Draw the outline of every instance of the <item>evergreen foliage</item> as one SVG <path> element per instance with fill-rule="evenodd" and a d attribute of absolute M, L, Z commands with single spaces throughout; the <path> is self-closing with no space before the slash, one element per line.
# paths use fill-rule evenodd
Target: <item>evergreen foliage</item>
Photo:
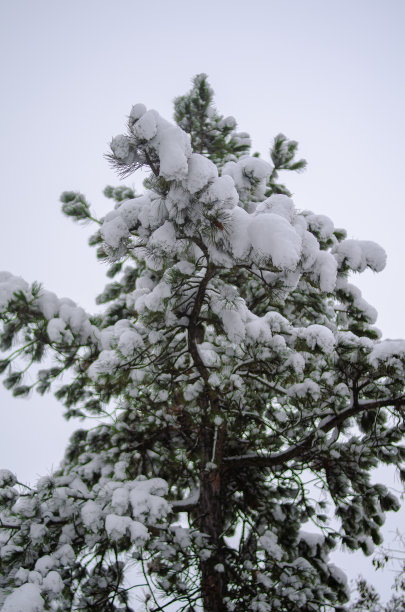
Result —
<path fill-rule="evenodd" d="M 403 570 L 397 577 L 394 584 L 394 592 L 389 601 L 384 604 L 381 603 L 381 597 L 373 586 L 369 584 L 362 578 L 357 581 L 356 598 L 350 610 L 356 611 L 385 612 L 402 612 L 405 608 L 405 587 L 404 570 Z"/>
<path fill-rule="evenodd" d="M 108 261 L 110 282 L 96 301 L 106 307 L 93 317 L 72 302 L 4 272 L 0 276 L 1 349 L 4 384 L 17 396 L 53 390 L 64 406 L 66 417 L 100 416 L 99 425 L 74 432 L 59 470 L 39 480 L 34 489 L 24 486 L 8 469 L 0 470 L 0 585 L 5 595 L 4 612 L 52 610 L 163 610 L 170 601 L 176 610 L 236 611 L 343 610 L 349 596 L 344 574 L 329 561 L 328 554 L 339 544 L 368 553 L 381 542 L 380 529 L 387 511 L 398 509 L 399 503 L 384 485 L 371 483 L 370 472 L 379 462 L 403 468 L 405 341 L 382 340 L 374 325 L 376 314 L 349 279 L 351 273 L 385 266 L 385 252 L 372 242 L 351 240 L 325 216 L 296 210 L 287 189 L 277 182 L 280 171 L 302 171 L 306 162 L 295 159 L 298 143 L 277 135 L 268 160 L 249 155 L 250 138 L 236 130 L 236 121 L 217 114 L 206 75 L 196 76 L 190 93 L 175 99 L 175 126 L 138 103 L 131 109 L 127 134 L 113 138 L 109 158 L 123 177 L 142 166 L 151 170 L 142 196 L 125 187 L 105 189 L 115 207 L 102 219 L 96 219 L 83 195 L 65 191 L 61 198 L 63 212 L 74 220 L 95 222 L 98 228 L 89 241 L 101 259 Z"/>
<path fill-rule="evenodd" d="M 176 98 L 174 102 L 175 110 L 174 117 L 177 124 L 186 132 L 190 134 L 193 151 L 205 155 L 219 167 L 227 161 L 235 161 L 248 152 L 252 144 L 249 135 L 244 132 L 236 132 L 237 124 L 233 116 L 224 117 L 218 114 L 213 102 L 214 93 L 207 80 L 207 75 L 199 74 L 194 77 L 192 90 L 187 94 Z"/>

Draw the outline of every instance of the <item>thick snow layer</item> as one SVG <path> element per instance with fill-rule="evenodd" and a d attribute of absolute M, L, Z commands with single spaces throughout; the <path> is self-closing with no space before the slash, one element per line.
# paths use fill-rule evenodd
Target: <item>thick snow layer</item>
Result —
<path fill-rule="evenodd" d="M 0 469 L 0 488 L 2 488 L 8 486 L 12 486 L 17 482 L 17 478 L 16 477 L 10 470 L 6 469 Z"/>
<path fill-rule="evenodd" d="M 114 137 L 110 144 L 111 149 L 113 153 L 117 159 L 123 161 L 127 161 L 129 156 L 130 150 L 130 142 L 127 136 L 122 134 Z"/>
<path fill-rule="evenodd" d="M 325 240 L 329 239 L 332 235 L 334 231 L 334 225 L 330 218 L 324 215 L 319 215 L 306 211 L 304 213 L 308 223 L 310 229 L 319 236 L 321 240 Z"/>
<path fill-rule="evenodd" d="M 371 241 L 364 241 L 347 239 L 341 242 L 334 249 L 338 262 L 340 266 L 346 263 L 353 271 L 362 272 L 368 267 L 374 271 L 378 272 L 383 270 L 386 264 L 386 254 L 383 248 L 377 244 Z"/>
<path fill-rule="evenodd" d="M 253 248 L 261 259 L 271 259 L 274 266 L 283 269 L 294 269 L 297 265 L 299 261 L 301 252 L 301 239 L 289 222 L 284 218 L 272 213 L 267 214 L 260 214 L 251 219 L 248 229 L 248 234 Z"/>
<path fill-rule="evenodd" d="M 96 531 L 102 514 L 102 510 L 100 506 L 92 500 L 88 500 L 82 505 L 81 510 L 81 515 L 83 523 L 88 529 Z"/>
<path fill-rule="evenodd" d="M 123 332 L 120 336 L 117 349 L 125 356 L 128 356 L 134 353 L 136 349 L 141 348 L 144 343 L 142 337 L 136 331 L 131 329 Z"/>
<path fill-rule="evenodd" d="M 332 292 L 335 288 L 337 276 L 337 269 L 338 267 L 336 259 L 328 251 L 319 251 L 316 257 L 316 259 L 313 265 L 313 276 L 319 280 L 320 290 L 327 292 Z"/>
<path fill-rule="evenodd" d="M 89 367 L 88 372 L 89 377 L 94 380 L 97 380 L 100 374 L 110 374 L 116 369 L 119 364 L 119 360 L 117 355 L 114 350 L 102 350 L 97 360 Z"/>
<path fill-rule="evenodd" d="M 273 334 L 274 333 L 286 333 L 288 334 L 292 332 L 292 327 L 288 320 L 279 313 L 275 311 L 271 311 L 265 314 L 264 318 L 268 323 Z"/>
<path fill-rule="evenodd" d="M 276 560 L 280 562 L 283 556 L 283 552 L 277 542 L 277 537 L 271 530 L 267 530 L 258 540 L 259 545 L 266 551 L 271 558 Z"/>
<path fill-rule="evenodd" d="M 166 206 L 166 202 L 159 198 L 151 199 L 149 205 L 147 202 L 140 208 L 139 215 L 139 221 L 144 230 L 142 235 L 146 235 L 145 230 L 152 229 L 156 229 L 167 219 L 168 215 L 168 210 Z"/>
<path fill-rule="evenodd" d="M 2 612 L 42 612 L 44 609 L 44 599 L 42 598 L 39 586 L 31 583 L 26 583 L 14 590 L 12 594 L 7 597 L 2 608 Z"/>
<path fill-rule="evenodd" d="M 12 509 L 13 512 L 21 515 L 28 518 L 33 517 L 36 513 L 36 500 L 26 497 L 18 497 L 17 500 L 13 506 Z"/>
<path fill-rule="evenodd" d="M 128 227 L 123 218 L 119 215 L 117 210 L 117 215 L 112 218 L 105 220 L 101 228 L 101 233 L 103 238 L 107 245 L 113 248 L 118 248 L 123 240 L 129 236 Z"/>
<path fill-rule="evenodd" d="M 124 537 L 129 530 L 132 523 L 132 519 L 130 517 L 113 514 L 109 514 L 106 518 L 105 523 L 105 529 L 109 536 L 113 540 L 118 540 Z"/>
<path fill-rule="evenodd" d="M 39 543 L 43 539 L 47 532 L 46 528 L 43 524 L 39 523 L 31 523 L 30 528 L 30 540 L 34 543 Z"/>
<path fill-rule="evenodd" d="M 35 570 L 33 571 L 29 571 L 28 577 L 28 581 L 31 583 L 38 585 L 42 585 L 43 579 L 41 573 Z"/>
<path fill-rule="evenodd" d="M 21 291 L 28 297 L 29 291 L 29 287 L 28 283 L 21 278 L 13 276 L 11 273 L 5 272 L 0 272 L 0 310 L 5 309 L 12 298 L 14 293 Z"/>
<path fill-rule="evenodd" d="M 230 128 L 235 129 L 237 125 L 236 119 L 232 116 L 226 116 L 228 117 L 224 117 L 219 123 L 219 127 L 221 128 L 226 127 Z"/>
<path fill-rule="evenodd" d="M 149 110 L 142 115 L 133 127 L 132 131 L 135 137 L 142 141 L 143 140 L 148 141 L 152 139 L 157 134 L 159 118 L 159 114 L 154 110 Z"/>
<path fill-rule="evenodd" d="M 268 589 L 272 588 L 274 584 L 273 580 L 268 576 L 260 572 L 256 572 L 256 579 L 259 584 L 262 584 Z"/>
<path fill-rule="evenodd" d="M 60 301 L 59 315 L 64 322 L 69 326 L 73 333 L 78 334 L 78 335 L 88 326 L 90 332 L 90 325 L 89 327 L 88 317 L 85 311 L 80 307 L 73 303 L 74 304 L 67 303 L 63 300 Z"/>
<path fill-rule="evenodd" d="M 338 567 L 331 563 L 327 565 L 330 572 L 334 579 L 342 585 L 348 588 L 348 582 L 346 574 Z"/>
<path fill-rule="evenodd" d="M 53 555 L 57 561 L 58 560 L 61 565 L 68 565 L 73 563 L 76 557 L 74 550 L 70 544 L 64 544 L 58 548 Z"/>
<path fill-rule="evenodd" d="M 374 345 L 374 346 L 368 358 L 370 363 L 375 367 L 379 366 L 381 362 L 388 364 L 394 358 L 398 358 L 405 361 L 405 340 L 397 339 L 392 340 L 388 339 Z"/>
<path fill-rule="evenodd" d="M 214 163 L 205 157 L 199 154 L 193 153 L 188 161 L 188 173 L 184 183 L 185 188 L 192 194 L 194 194 L 202 189 L 211 181 L 218 177 L 218 171 Z"/>
<path fill-rule="evenodd" d="M 231 161 L 224 165 L 223 170 L 223 175 L 228 175 L 232 177 L 234 181 L 237 190 L 241 196 L 250 192 L 256 197 L 264 197 L 266 182 L 272 172 L 273 166 L 269 163 L 259 158 L 246 156 L 235 162 Z"/>
<path fill-rule="evenodd" d="M 154 524 L 166 516 L 170 509 L 168 502 L 161 496 L 167 494 L 168 488 L 167 484 L 164 480 L 157 478 L 146 480 L 138 480 L 131 483 L 132 488 L 129 495 L 132 508 L 132 514 L 134 519 L 143 521 L 147 520 L 149 524 Z"/>
<path fill-rule="evenodd" d="M 254 345 L 256 343 L 265 344 L 271 344 L 272 336 L 268 321 L 266 317 L 260 317 L 252 315 L 246 325 L 246 331 L 247 341 L 251 341 Z"/>
<path fill-rule="evenodd" d="M 64 341 L 69 342 L 73 340 L 72 333 L 65 328 L 69 326 L 73 332 L 79 336 L 82 341 L 89 339 L 95 340 L 98 330 L 89 321 L 89 316 L 83 309 L 79 307 L 71 300 L 67 298 L 58 298 L 53 293 L 46 291 L 41 291 L 34 299 L 33 288 L 20 278 L 7 273 L 0 273 L 0 310 L 4 310 L 12 299 L 15 292 L 22 291 L 28 300 L 32 301 L 33 305 L 40 311 L 45 318 L 50 321 L 48 328 L 48 334 L 51 341 L 59 342 L 62 338 L 62 332 Z"/>
<path fill-rule="evenodd" d="M 117 210 L 119 214 L 129 229 L 130 228 L 135 228 L 137 224 L 140 212 L 142 208 L 150 206 L 150 198 L 147 196 L 143 196 L 128 200 L 121 203 Z"/>
<path fill-rule="evenodd" d="M 360 289 L 350 283 L 348 283 L 346 278 L 339 278 L 336 284 L 336 288 L 340 290 L 344 293 L 347 298 L 349 302 L 353 302 L 353 306 L 361 311 L 366 316 L 369 323 L 375 323 L 377 317 L 377 313 L 376 309 L 367 302 L 362 296 Z"/>
<path fill-rule="evenodd" d="M 313 556 L 317 553 L 317 547 L 323 545 L 324 541 L 324 537 L 319 533 L 307 532 L 303 530 L 300 530 L 299 535 L 299 539 L 305 542 L 310 549 Z"/>
<path fill-rule="evenodd" d="M 144 105 L 138 104 L 133 107 L 130 114 L 129 123 L 132 134 L 131 141 L 142 150 L 142 146 L 147 143 L 149 153 L 154 150 L 159 159 L 159 175 L 169 180 L 181 180 L 186 178 L 188 170 L 187 160 L 191 156 L 192 152 L 189 135 L 176 125 L 172 124 L 161 117 L 157 111 L 153 110 L 147 111 Z M 129 159 L 129 153 L 126 149 L 126 142 L 119 136 L 114 138 L 111 144 L 111 149 L 117 158 L 125 161 Z"/>
<path fill-rule="evenodd" d="M 271 212 L 278 215 L 283 217 L 291 223 L 293 221 L 295 214 L 295 209 L 293 201 L 290 197 L 282 194 L 274 194 L 256 206 L 256 214 Z"/>
<path fill-rule="evenodd" d="M 119 487 L 115 489 L 112 496 L 111 505 L 115 512 L 121 515 L 125 514 L 127 512 L 129 504 L 129 492 L 128 487 L 122 486 L 124 487 Z"/>
<path fill-rule="evenodd" d="M 218 354 L 215 349 L 212 343 L 208 342 L 203 342 L 197 346 L 198 352 L 205 366 L 209 368 L 217 366 L 220 364 L 220 360 Z"/>
<path fill-rule="evenodd" d="M 131 120 L 135 122 L 139 120 L 147 111 L 147 110 L 146 106 L 142 103 L 138 103 L 138 104 L 133 105 L 129 116 Z"/>
<path fill-rule="evenodd" d="M 326 353 L 331 353 L 333 350 L 336 343 L 333 333 L 330 329 L 322 325 L 314 324 L 302 329 L 299 332 L 299 337 L 304 338 L 308 345 L 312 349 L 318 347 Z"/>
<path fill-rule="evenodd" d="M 135 309 L 141 314 L 146 308 L 152 311 L 157 312 L 163 310 L 163 300 L 169 297 L 171 293 L 170 286 L 166 283 L 162 281 L 157 285 L 154 288 L 151 292 L 147 293 L 143 292 L 135 301 Z"/>
<path fill-rule="evenodd" d="M 260 158 L 254 157 L 244 157 L 238 161 L 236 165 L 242 168 L 244 174 L 248 177 L 252 177 L 256 180 L 266 180 L 269 178 L 274 166 L 270 163 Z"/>
<path fill-rule="evenodd" d="M 303 218 L 298 217 L 295 221 L 294 226 L 296 230 L 300 234 L 302 241 L 302 266 L 304 270 L 311 270 L 314 266 L 315 262 L 316 263 L 320 253 L 325 253 L 324 251 L 320 251 L 319 244 L 314 235 L 305 229 L 299 227 L 298 220 Z M 334 260 L 333 264 L 335 271 L 335 278 L 336 276 L 337 264 Z M 320 276 L 320 272 L 318 270 L 318 277 Z"/>
<path fill-rule="evenodd" d="M 63 339 L 63 334 L 66 329 L 66 325 L 64 321 L 57 317 L 51 319 L 48 323 L 47 328 L 47 332 L 49 339 L 53 342 L 60 343 Z"/>
<path fill-rule="evenodd" d="M 175 247 L 176 241 L 176 231 L 174 225 L 170 221 L 166 221 L 153 232 L 149 240 L 149 246 L 154 247 L 159 247 L 167 252 L 173 251 Z"/>
<path fill-rule="evenodd" d="M 146 543 L 149 538 L 149 535 L 147 529 L 143 524 L 138 521 L 132 520 L 130 526 L 130 533 L 131 541 L 137 546 L 142 546 Z"/>
<path fill-rule="evenodd" d="M 172 526 L 171 529 L 175 536 L 175 540 L 184 551 L 192 545 L 192 540 L 190 536 L 190 530 L 186 528 L 179 526 Z M 199 491 L 198 489 L 187 498 L 190 503 L 193 502 L 197 503 L 199 498 Z"/>
<path fill-rule="evenodd" d="M 158 133 L 156 137 L 159 141 L 158 150 L 160 165 L 160 176 L 170 180 L 181 180 L 187 177 L 188 167 L 187 161 L 192 152 L 189 137 L 186 133 L 177 126 L 174 126 L 167 122 L 161 121 Z"/>
<path fill-rule="evenodd" d="M 224 175 L 213 180 L 209 185 L 206 191 L 201 195 L 201 202 L 210 204 L 215 203 L 219 204 L 221 208 L 225 210 L 234 208 L 238 204 L 239 198 L 237 191 L 236 191 L 234 182 L 231 176 Z"/>
<path fill-rule="evenodd" d="M 64 588 L 64 584 L 58 572 L 52 570 L 44 578 L 42 586 L 43 590 L 48 591 L 56 595 L 62 592 L 63 588 Z"/>
<path fill-rule="evenodd" d="M 41 311 L 44 315 L 46 319 L 50 319 L 55 316 L 59 313 L 60 301 L 57 296 L 53 292 L 42 290 L 41 294 L 38 296 L 37 303 Z"/>
<path fill-rule="evenodd" d="M 35 571 L 37 571 L 43 576 L 47 574 L 55 565 L 55 559 L 50 555 L 44 555 L 37 560 L 35 564 Z"/>
<path fill-rule="evenodd" d="M 247 230 L 250 219 L 249 215 L 243 208 L 236 206 L 231 212 L 229 228 L 228 227 L 227 238 L 230 244 L 232 252 L 235 258 L 240 259 L 247 257 L 252 245 Z"/>
<path fill-rule="evenodd" d="M 311 379 L 305 379 L 302 383 L 298 383 L 290 385 L 288 389 L 288 395 L 291 397 L 300 398 L 304 398 L 308 396 L 314 398 L 318 398 L 320 395 L 320 388 L 318 384 Z"/>
<path fill-rule="evenodd" d="M 223 310 L 220 314 L 224 328 L 227 335 L 232 342 L 239 342 L 243 340 L 246 334 L 246 328 L 240 313 L 236 310 Z"/>

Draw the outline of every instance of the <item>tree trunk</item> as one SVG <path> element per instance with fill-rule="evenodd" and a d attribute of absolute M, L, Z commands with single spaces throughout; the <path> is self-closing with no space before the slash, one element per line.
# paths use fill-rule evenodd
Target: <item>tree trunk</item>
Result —
<path fill-rule="evenodd" d="M 213 549 L 209 559 L 201 560 L 200 566 L 201 570 L 201 590 L 204 608 L 205 612 L 225 612 L 224 599 L 226 592 L 226 570 L 224 560 L 223 524 L 222 501 L 222 486 L 221 469 L 219 465 L 212 469 L 204 469 L 205 464 L 210 460 L 213 441 L 213 429 L 207 427 L 202 435 L 203 441 L 203 454 L 205 460 L 200 478 L 199 523 L 199 530 L 208 536 L 208 542 Z M 215 456 L 216 461 L 222 453 L 223 441 L 223 433 L 216 440 Z M 225 571 L 221 571 L 222 567 Z"/>

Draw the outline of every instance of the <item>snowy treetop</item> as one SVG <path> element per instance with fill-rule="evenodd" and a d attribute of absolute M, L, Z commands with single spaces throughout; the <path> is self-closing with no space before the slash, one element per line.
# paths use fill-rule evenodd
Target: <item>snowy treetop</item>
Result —
<path fill-rule="evenodd" d="M 343 574 L 327 560 L 337 541 L 369 553 L 380 540 L 379 530 L 385 511 L 398 508 L 398 501 L 384 486 L 371 484 L 368 471 L 380 461 L 402 467 L 405 455 L 402 445 L 405 366 L 405 340 L 381 340 L 374 310 L 350 281 L 352 273 L 383 270 L 387 258 L 383 249 L 371 241 L 349 239 L 328 217 L 297 208 L 287 189 L 277 181 L 280 170 L 301 170 L 306 162 L 295 160 L 297 143 L 281 135 L 275 138 L 269 161 L 250 153 L 250 136 L 236 130 L 236 120 L 218 115 L 204 74 L 197 76 L 191 94 L 176 99 L 176 126 L 142 104 L 131 107 L 127 133 L 113 137 L 109 159 L 123 177 L 143 167 L 150 171 L 143 195 L 124 187 L 106 189 L 115 206 L 103 219 L 96 219 L 82 193 L 66 192 L 62 195 L 63 212 L 78 221 L 95 220 L 98 229 L 89 241 L 108 264 L 111 281 L 97 300 L 105 309 L 93 316 L 73 302 L 5 272 L 0 273 L 0 315 L 3 323 L 2 350 L 9 353 L 0 363 L 7 387 L 25 397 L 35 388 L 42 394 L 54 387 L 69 417 L 98 416 L 103 422 L 90 430 L 78 430 L 72 438 L 61 466 L 51 477 L 39 480 L 35 489 L 23 489 L 11 471 L 0 469 L 0 567 L 7 567 L 5 610 L 92 609 L 102 601 L 108 611 L 128 602 L 128 592 L 123 588 L 125 560 L 147 560 L 158 591 L 189 606 L 205 597 L 195 586 L 196 575 L 219 584 L 228 610 L 317 609 L 319 601 L 337 604 L 348 599 Z M 303 480 L 309 471 L 328 494 L 341 526 L 339 532 L 328 525 L 321 504 L 313 500 Z M 40 363 L 46 354 L 49 359 L 30 382 L 19 362 Z M 224 540 L 243 526 L 238 555 Z M 300 526 L 313 519 L 319 534 L 306 534 Z M 178 512 L 188 513 L 188 526 L 179 526 Z"/>

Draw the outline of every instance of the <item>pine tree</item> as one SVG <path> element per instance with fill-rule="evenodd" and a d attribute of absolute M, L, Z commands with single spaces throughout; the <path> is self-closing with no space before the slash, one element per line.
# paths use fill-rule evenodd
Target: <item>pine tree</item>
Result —
<path fill-rule="evenodd" d="M 385 266 L 385 252 L 373 242 L 351 240 L 325 216 L 296 209 L 287 189 L 277 182 L 280 171 L 301 171 L 306 162 L 295 159 L 298 143 L 277 135 L 268 160 L 249 154 L 250 137 L 236 131 L 236 120 L 218 115 L 205 74 L 196 76 L 191 92 L 175 100 L 175 126 L 140 103 L 131 108 L 127 134 L 112 139 L 109 159 L 123 177 L 142 167 L 150 170 L 142 196 L 123 186 L 104 191 L 115 207 L 102 219 L 97 219 L 84 195 L 67 191 L 61 197 L 63 213 L 79 222 L 92 221 L 98 228 L 90 240 L 101 260 L 108 262 L 111 281 L 96 301 L 104 306 L 102 314 L 90 315 L 74 303 L 4 272 L 0 277 L 1 342 L 4 383 L 16 396 L 53 391 L 65 407 L 66 418 L 99 417 L 98 425 L 75 431 L 59 469 L 29 489 L 8 470 L 0 470 L 0 582 L 5 598 L 3 611 L 78 610 L 161 610 L 166 609 L 246 612 L 343 609 L 349 595 L 344 574 L 327 559 L 338 543 L 368 553 L 381 541 L 380 530 L 386 511 L 398 509 L 398 501 L 383 484 L 371 484 L 370 471 L 381 462 L 403 468 L 405 341 L 381 339 L 375 325 L 376 313 L 349 279 L 352 272 L 379 271 Z"/>

